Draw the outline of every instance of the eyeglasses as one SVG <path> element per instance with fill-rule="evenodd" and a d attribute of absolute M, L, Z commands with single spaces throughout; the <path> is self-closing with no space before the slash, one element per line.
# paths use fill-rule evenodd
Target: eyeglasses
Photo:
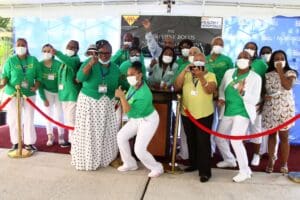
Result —
<path fill-rule="evenodd" d="M 103 52 L 99 51 L 98 54 L 103 55 L 110 55 L 112 53 L 110 52 Z"/>

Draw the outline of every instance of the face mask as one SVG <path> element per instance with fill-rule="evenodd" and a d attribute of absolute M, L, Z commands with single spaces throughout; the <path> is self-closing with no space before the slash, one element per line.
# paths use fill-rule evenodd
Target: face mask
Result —
<path fill-rule="evenodd" d="M 25 47 L 16 47 L 15 51 L 17 55 L 21 56 L 26 54 L 27 52 L 27 48 Z"/>
<path fill-rule="evenodd" d="M 189 62 L 192 63 L 194 62 L 194 56 L 189 56 L 188 59 Z"/>
<path fill-rule="evenodd" d="M 185 48 L 181 50 L 181 53 L 183 57 L 188 57 L 189 53 L 189 49 Z"/>
<path fill-rule="evenodd" d="M 249 49 L 244 49 L 244 51 L 248 52 L 252 58 L 254 56 L 255 50 Z"/>
<path fill-rule="evenodd" d="M 212 49 L 212 53 L 217 54 L 221 54 L 223 51 L 223 47 L 218 45 L 214 45 Z"/>
<path fill-rule="evenodd" d="M 163 55 L 162 60 L 164 63 L 169 64 L 172 62 L 173 58 L 174 57 Z"/>
<path fill-rule="evenodd" d="M 286 65 L 286 61 L 275 61 L 274 64 L 275 68 L 278 64 L 279 66 L 281 62 L 281 66 L 283 69 Z"/>
<path fill-rule="evenodd" d="M 110 60 L 104 61 L 99 58 L 98 61 L 103 65 L 108 65 L 110 62 Z"/>
<path fill-rule="evenodd" d="M 138 56 L 131 56 L 130 59 L 131 63 L 135 62 L 136 61 L 140 61 L 140 57 Z"/>
<path fill-rule="evenodd" d="M 138 81 L 137 82 L 136 76 L 128 76 L 127 79 L 128 83 L 132 86 L 135 86 L 136 85 Z"/>
<path fill-rule="evenodd" d="M 248 59 L 240 58 L 242 59 L 238 59 L 236 63 L 239 69 L 243 70 L 244 69 L 248 68 L 249 66 L 249 60 Z"/>
<path fill-rule="evenodd" d="M 271 57 L 271 54 L 265 54 L 261 56 L 263 57 L 262 58 L 265 62 L 269 62 Z"/>
<path fill-rule="evenodd" d="M 72 57 L 75 53 L 75 51 L 67 49 L 66 48 L 65 53 L 66 55 L 70 57 Z"/>
<path fill-rule="evenodd" d="M 204 66 L 205 64 L 205 62 L 201 61 L 194 61 L 193 64 L 197 67 Z"/>
<path fill-rule="evenodd" d="M 44 60 L 48 60 L 52 59 L 52 54 L 50 53 L 43 53 L 43 58 Z"/>
<path fill-rule="evenodd" d="M 128 48 L 132 47 L 132 42 L 124 41 L 123 45 L 126 46 L 130 47 Z"/>

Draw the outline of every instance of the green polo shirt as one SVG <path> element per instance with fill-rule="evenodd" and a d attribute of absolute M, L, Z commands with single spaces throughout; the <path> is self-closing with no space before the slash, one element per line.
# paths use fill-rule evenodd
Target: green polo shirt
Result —
<path fill-rule="evenodd" d="M 87 75 L 83 73 L 83 70 L 90 60 L 91 59 L 87 59 L 81 66 L 80 69 L 77 74 L 77 79 L 83 84 L 82 87 L 81 92 L 86 95 L 93 98 L 98 100 L 99 99 L 104 95 L 108 96 L 111 100 L 115 95 L 115 91 L 120 85 L 124 85 L 124 83 L 120 80 L 121 75 L 120 71 L 117 65 L 111 62 L 108 68 L 104 66 L 98 62 L 94 65 L 93 66 L 89 74 Z M 98 88 L 102 86 L 106 86 L 107 87 L 107 91 L 106 93 L 102 93 L 100 89 Z"/>
<path fill-rule="evenodd" d="M 152 94 L 147 84 L 144 82 L 142 86 L 138 89 L 136 91 L 136 88 L 132 87 L 130 87 L 128 93 L 127 91 L 126 98 L 132 97 L 128 100 L 129 106 L 130 104 L 130 109 L 127 115 L 130 118 L 141 118 L 146 117 L 153 113 L 154 109 L 155 111 L 152 101 L 153 99 Z"/>
<path fill-rule="evenodd" d="M 61 64 L 58 60 L 54 59 L 52 59 L 52 64 L 50 68 L 46 66 L 45 65 L 43 61 L 40 61 L 40 65 L 42 76 L 42 80 L 41 84 L 39 88 L 39 93 L 42 100 L 45 101 L 46 99 L 45 91 L 43 90 L 46 90 L 53 93 L 58 93 L 58 72 L 61 65 Z"/>
<path fill-rule="evenodd" d="M 30 88 L 34 86 L 36 80 L 37 81 L 41 82 L 42 79 L 41 76 L 40 68 L 38 60 L 33 56 L 28 55 L 25 59 L 19 59 L 18 55 L 14 55 L 7 59 L 7 60 L 5 64 L 4 65 L 4 70 L 2 76 L 3 79 L 7 79 L 7 83 L 5 89 L 5 93 L 9 95 L 13 95 L 16 91 L 15 86 L 20 84 L 21 88 L 21 93 L 27 96 L 34 96 L 35 92 L 30 91 Z"/>
<path fill-rule="evenodd" d="M 129 60 L 130 54 L 129 55 L 129 50 L 120 49 L 115 53 L 116 54 L 112 56 L 110 60 L 112 60 L 110 61 L 116 64 L 116 65 L 121 66 L 122 63 L 128 60 Z M 144 63 L 144 57 L 142 53 L 141 54 L 141 62 Z"/>
<path fill-rule="evenodd" d="M 251 65 L 251 69 L 255 72 L 260 75 L 262 79 L 264 79 L 266 71 L 267 71 L 268 67 L 268 66 L 263 59 L 257 59 L 253 60 L 253 61 Z"/>
<path fill-rule="evenodd" d="M 227 70 L 234 67 L 233 63 L 230 57 L 226 56 L 222 54 L 219 54 L 215 60 L 214 61 L 211 57 L 211 55 L 208 55 L 206 58 L 206 66 L 211 69 L 212 69 L 216 76 L 217 82 L 218 87 L 220 85 L 224 75 Z"/>
<path fill-rule="evenodd" d="M 62 63 L 62 64 L 59 69 L 58 74 L 58 80 L 59 88 L 58 92 L 60 101 L 71 101 L 76 102 L 81 87 L 80 84 L 76 83 L 75 80 L 77 72 L 80 66 L 80 60 L 78 56 L 77 55 L 70 57 L 66 55 L 59 51 L 57 51 L 56 54 L 57 58 L 59 58 Z M 61 85 L 64 87 L 60 88 L 60 86 Z"/>
<path fill-rule="evenodd" d="M 225 109 L 224 116 L 235 116 L 239 115 L 244 117 L 249 118 L 249 116 L 246 110 L 243 99 L 240 95 L 239 93 L 234 87 L 235 84 L 238 84 L 238 82 L 242 81 L 248 76 L 249 72 L 241 75 L 239 76 L 237 76 L 237 70 L 235 70 L 235 71 L 233 74 L 233 80 L 228 85 L 225 90 Z"/>

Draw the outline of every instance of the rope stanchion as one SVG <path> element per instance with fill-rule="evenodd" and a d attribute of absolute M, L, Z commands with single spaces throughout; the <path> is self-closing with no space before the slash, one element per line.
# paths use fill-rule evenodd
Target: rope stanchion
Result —
<path fill-rule="evenodd" d="M 27 98 L 27 97 L 23 95 L 23 98 L 34 108 L 43 116 L 48 120 L 60 127 L 63 128 L 70 130 L 74 130 L 74 127 L 68 126 L 61 123 L 53 119 L 46 114 L 32 102 L 30 98 Z"/>
<path fill-rule="evenodd" d="M 189 111 L 189 110 L 186 109 L 184 110 L 190 120 L 198 127 L 208 133 L 217 137 L 233 140 L 247 140 L 272 134 L 284 128 L 288 125 L 292 123 L 300 118 L 300 114 L 299 114 L 280 125 L 271 129 L 258 133 L 254 133 L 249 135 L 245 135 L 233 136 L 217 132 L 210 129 L 206 127 L 200 123 L 193 117 Z"/>
<path fill-rule="evenodd" d="M 8 97 L 0 106 L 0 111 L 10 102 L 12 98 L 10 97 Z"/>

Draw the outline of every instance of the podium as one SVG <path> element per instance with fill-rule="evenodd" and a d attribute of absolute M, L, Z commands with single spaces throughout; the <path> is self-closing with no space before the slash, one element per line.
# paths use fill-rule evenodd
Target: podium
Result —
<path fill-rule="evenodd" d="M 176 100 L 176 93 L 173 91 L 168 89 L 152 88 L 151 89 L 153 96 L 153 103 L 159 115 L 160 121 L 157 130 L 148 147 L 149 152 L 153 155 L 155 156 L 162 157 L 169 157 L 170 153 L 171 153 L 170 144 L 170 136 L 172 133 L 172 128 L 175 122 L 174 121 L 172 115 L 172 100 Z"/>

